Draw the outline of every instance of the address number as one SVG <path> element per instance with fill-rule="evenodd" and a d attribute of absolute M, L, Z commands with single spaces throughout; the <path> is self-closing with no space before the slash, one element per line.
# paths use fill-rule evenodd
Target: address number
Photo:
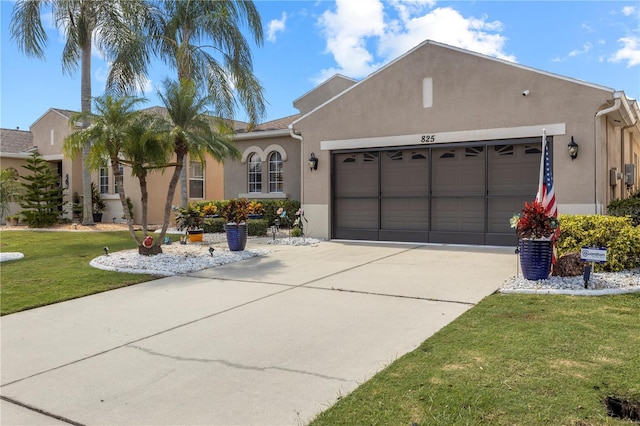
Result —
<path fill-rule="evenodd" d="M 421 143 L 431 143 L 435 142 L 435 135 L 422 135 L 421 138 Z"/>

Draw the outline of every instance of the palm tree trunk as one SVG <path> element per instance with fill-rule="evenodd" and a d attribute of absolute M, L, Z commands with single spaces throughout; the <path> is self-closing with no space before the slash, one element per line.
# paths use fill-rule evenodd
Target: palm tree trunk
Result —
<path fill-rule="evenodd" d="M 157 244 L 162 241 L 163 241 L 170 221 L 170 217 L 173 197 L 174 197 L 176 187 L 181 174 L 183 168 L 183 164 L 186 154 L 184 153 L 177 153 L 176 163 L 174 171 L 171 177 L 167 192 L 167 196 L 165 206 L 163 225 L 158 240 Z"/>
<path fill-rule="evenodd" d="M 139 176 L 139 184 L 141 192 L 142 224 L 142 230 L 145 237 L 147 236 L 148 222 L 148 194 L 146 176 L 146 169 L 143 174 Z"/>
<path fill-rule="evenodd" d="M 186 207 L 188 203 L 187 184 L 187 157 L 185 157 L 182 164 L 182 170 L 180 176 L 180 185 L 181 203 L 181 207 Z"/>
<path fill-rule="evenodd" d="M 118 194 L 123 208 L 123 212 L 128 225 L 128 229 L 132 237 L 136 242 L 138 246 L 141 246 L 142 244 L 135 232 L 133 224 L 126 199 L 126 194 L 125 194 L 123 178 L 122 174 L 119 169 L 117 159 L 112 158 L 111 161 L 112 169 L 112 173 L 114 176 L 115 182 L 118 189 Z"/>
<path fill-rule="evenodd" d="M 85 117 L 91 112 L 91 35 L 89 34 L 89 40 L 82 49 L 81 60 L 81 110 Z M 83 148 L 82 155 L 83 170 L 82 174 L 83 190 L 83 216 L 82 225 L 94 225 L 93 216 L 93 211 L 91 187 L 91 176 L 90 167 L 87 160 L 91 147 L 91 143 L 87 142 Z M 88 128 L 90 124 L 87 118 L 82 119 L 82 129 Z"/>

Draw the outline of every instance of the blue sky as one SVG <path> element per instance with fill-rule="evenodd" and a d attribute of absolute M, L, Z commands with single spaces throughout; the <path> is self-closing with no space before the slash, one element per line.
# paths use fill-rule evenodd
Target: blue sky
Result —
<path fill-rule="evenodd" d="M 291 103 L 336 72 L 360 80 L 426 39 L 430 39 L 542 70 L 624 91 L 631 98 L 640 99 L 640 3 L 636 1 L 481 1 L 369 0 L 305 1 L 259 1 L 255 2 L 261 15 L 265 32 L 265 45 L 253 49 L 255 72 L 264 87 L 268 106 L 266 121 L 297 113 Z M 80 110 L 80 74 L 63 74 L 61 64 L 62 40 L 55 28 L 49 26 L 49 39 L 45 61 L 24 56 L 10 38 L 9 29 L 13 1 L 1 0 L 0 127 L 26 129 L 51 107 L 74 110 Z M 149 99 L 148 106 L 159 105 L 156 91 L 162 81 L 176 74 L 159 63 L 154 63 L 144 95 Z M 107 65 L 98 52 L 94 52 L 92 68 L 93 97 L 103 94 Z M 246 119 L 242 113 L 235 118 Z"/>

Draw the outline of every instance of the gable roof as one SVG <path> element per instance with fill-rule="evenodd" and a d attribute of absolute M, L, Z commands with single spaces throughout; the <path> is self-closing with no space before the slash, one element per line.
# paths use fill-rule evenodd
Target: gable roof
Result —
<path fill-rule="evenodd" d="M 541 70 L 505 60 L 489 56 L 476 52 L 452 46 L 431 40 L 426 40 L 413 48 L 396 58 L 345 90 L 308 112 L 292 123 L 293 125 L 340 97 L 346 93 L 357 88 L 379 73 L 394 65 L 415 51 L 420 49 L 427 45 L 431 45 L 459 52 L 464 54 L 476 56 L 484 59 L 494 61 L 509 66 L 544 75 L 550 77 L 567 81 L 573 83 L 609 92 L 613 95 L 616 91 L 611 88 L 577 79 Z"/>
<path fill-rule="evenodd" d="M 52 108 L 50 108 L 31 124 L 31 128 L 35 125 L 48 114 L 52 112 L 59 115 L 68 121 L 71 116 L 77 112 L 73 111 L 64 109 Z"/>
<path fill-rule="evenodd" d="M 33 138 L 30 131 L 7 129 L 0 129 L 0 153 L 7 154 L 12 154 L 23 153 L 32 148 L 33 146 Z"/>

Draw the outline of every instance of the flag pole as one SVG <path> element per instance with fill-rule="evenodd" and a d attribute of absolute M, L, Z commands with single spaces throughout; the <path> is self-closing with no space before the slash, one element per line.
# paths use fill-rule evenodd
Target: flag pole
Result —
<path fill-rule="evenodd" d="M 545 155 L 546 139 L 547 141 L 546 134 L 546 129 L 542 129 L 542 151 L 539 170 L 539 182 L 538 191 L 536 197 L 536 201 L 542 202 L 544 178 L 544 169 Z"/>

